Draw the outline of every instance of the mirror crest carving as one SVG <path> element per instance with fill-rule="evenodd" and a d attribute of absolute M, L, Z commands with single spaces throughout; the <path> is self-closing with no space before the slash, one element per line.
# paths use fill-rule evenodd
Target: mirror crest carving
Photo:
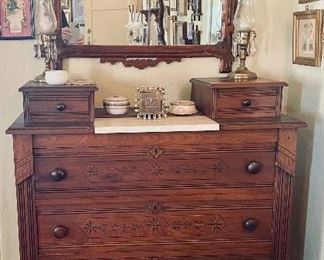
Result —
<path fill-rule="evenodd" d="M 231 71 L 233 59 L 232 52 L 232 36 L 234 29 L 233 20 L 237 4 L 237 0 L 220 0 L 222 5 L 221 18 L 221 37 L 219 42 L 214 44 L 204 45 L 187 44 L 181 45 L 153 45 L 149 46 L 137 45 L 90 45 L 86 42 L 81 45 L 68 45 L 63 42 L 61 36 L 62 18 L 62 13 L 61 0 L 54 0 L 56 13 L 58 22 L 58 29 L 57 31 L 59 35 L 58 48 L 59 67 L 62 67 L 62 60 L 66 58 L 80 57 L 89 58 L 99 58 L 101 63 L 108 63 L 115 64 L 121 62 L 126 67 L 135 67 L 139 69 L 143 69 L 149 67 L 156 67 L 161 61 L 169 64 L 173 62 L 180 62 L 183 58 L 206 57 L 214 57 L 220 59 L 220 66 L 219 71 L 225 73 Z"/>

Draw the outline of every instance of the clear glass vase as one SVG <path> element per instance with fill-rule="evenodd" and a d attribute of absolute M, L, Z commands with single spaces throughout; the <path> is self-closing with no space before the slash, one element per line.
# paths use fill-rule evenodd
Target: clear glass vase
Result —
<path fill-rule="evenodd" d="M 37 2 L 36 13 L 37 17 L 36 26 L 36 33 L 39 34 L 45 34 L 49 35 L 54 33 L 57 27 L 57 21 L 55 13 L 53 4 L 53 0 L 38 0 Z"/>
<path fill-rule="evenodd" d="M 239 0 L 237 8 L 235 13 L 234 20 L 233 22 L 236 30 L 239 31 L 248 31 L 252 30 L 255 23 L 255 16 L 254 9 L 253 0 Z"/>

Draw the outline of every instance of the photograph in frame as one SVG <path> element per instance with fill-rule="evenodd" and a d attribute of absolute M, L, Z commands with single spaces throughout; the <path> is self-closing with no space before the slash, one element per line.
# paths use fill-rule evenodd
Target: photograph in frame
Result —
<path fill-rule="evenodd" d="M 306 65 L 313 66 L 320 66 L 321 62 L 321 43 L 322 21 L 322 10 L 315 10 L 311 11 L 294 12 L 293 29 L 293 63 L 296 64 Z"/>
<path fill-rule="evenodd" d="M 0 39 L 30 39 L 34 38 L 34 29 L 33 4 L 33 0 L 0 0 Z"/>

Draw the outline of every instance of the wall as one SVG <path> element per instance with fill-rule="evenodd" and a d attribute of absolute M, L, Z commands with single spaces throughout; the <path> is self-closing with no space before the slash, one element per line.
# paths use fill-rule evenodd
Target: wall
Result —
<path fill-rule="evenodd" d="M 1 169 L 0 176 L 0 189 L 1 193 L 0 208 L 0 231 L 1 229 L 0 243 L 1 259 L 6 260 L 18 260 L 17 226 L 16 199 L 14 183 L 14 175 L 13 158 L 11 137 L 4 134 L 5 130 L 22 111 L 22 95 L 18 91 L 19 86 L 31 79 L 42 71 L 42 62 L 33 58 L 33 41 L 28 40 L 24 41 L 0 41 L 0 105 L 0 165 Z"/>
<path fill-rule="evenodd" d="M 290 69 L 289 76 L 290 87 L 288 101 L 288 112 L 292 115 L 298 117 L 307 122 L 308 127 L 300 131 L 299 136 L 299 147 L 298 162 L 296 174 L 293 215 L 293 235 L 291 241 L 294 249 L 292 259 L 297 260 L 301 259 L 304 252 L 304 260 L 324 260 L 324 192 L 323 188 L 324 180 L 323 172 L 324 166 L 324 162 L 322 157 L 324 150 L 324 67 L 323 62 L 321 67 L 312 67 L 300 65 L 292 65 Z M 309 4 L 315 9 L 320 8 L 324 9 L 324 0 Z M 293 11 L 300 11 L 304 10 L 304 5 L 298 5 L 296 2 L 293 7 Z"/>
<path fill-rule="evenodd" d="M 21 94 L 16 91 L 25 82 L 41 72 L 42 63 L 33 58 L 32 47 L 32 41 L 0 41 L 0 74 L 1 84 L 0 107 L 0 132 L 1 154 L 0 158 L 1 172 L 0 181 L 1 196 L 0 231 L 1 229 L 0 243 L 1 259 L 6 260 L 18 260 L 16 203 L 13 170 L 12 137 L 4 135 L 4 131 L 22 110 L 22 103 Z M 180 63 L 174 63 L 169 65 L 161 64 L 156 68 L 150 68 L 142 71 L 132 68 L 126 69 L 119 64 L 113 66 L 108 64 L 101 64 L 95 59 L 72 59 L 65 62 L 64 67 L 70 71 L 73 78 L 90 78 L 95 80 L 101 88 L 96 99 L 96 105 L 101 107 L 101 101 L 104 97 L 114 94 L 121 94 L 132 98 L 135 92 L 136 87 L 145 84 L 155 84 L 167 86 L 170 101 L 180 98 L 188 98 L 190 91 L 188 80 L 192 77 L 217 76 L 218 64 L 217 59 L 208 58 L 204 59 L 186 59 Z M 256 25 L 258 50 L 256 56 L 248 60 L 250 68 L 257 72 L 259 76 L 288 81 L 294 83 L 294 73 L 298 75 L 298 71 L 291 70 L 291 54 L 292 10 L 295 0 L 280 1 L 276 0 L 255 0 L 257 27 Z M 293 94 L 289 95 L 290 101 L 288 108 L 298 116 L 303 112 L 298 108 L 299 102 L 303 99 L 303 110 L 307 104 L 312 102 L 307 94 L 300 99 L 298 89 L 293 85 L 290 89 Z M 308 143 L 307 134 L 302 141 Z M 314 153 L 317 157 L 313 157 L 319 161 L 319 153 Z M 305 260 L 316 260 L 319 258 L 305 258 Z M 310 241 L 314 240 L 309 236 Z M 11 50 L 15 50 L 14 55 Z M 304 87 L 309 89 L 308 85 Z M 315 250 L 319 249 L 318 245 Z"/>

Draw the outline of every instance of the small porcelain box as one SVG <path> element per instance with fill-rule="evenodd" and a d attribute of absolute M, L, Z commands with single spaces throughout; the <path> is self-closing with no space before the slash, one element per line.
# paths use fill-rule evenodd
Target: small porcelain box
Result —
<path fill-rule="evenodd" d="M 129 99 L 125 97 L 121 96 L 110 96 L 112 97 L 105 98 L 103 101 L 103 105 L 106 111 L 106 113 L 114 115 L 121 115 L 127 113 L 128 110 L 130 105 Z"/>

